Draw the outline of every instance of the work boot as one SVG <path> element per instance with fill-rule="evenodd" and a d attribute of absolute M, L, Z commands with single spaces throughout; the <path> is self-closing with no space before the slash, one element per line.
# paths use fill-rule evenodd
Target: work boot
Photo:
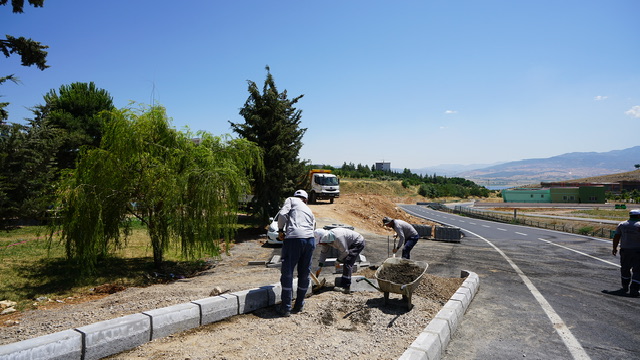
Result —
<path fill-rule="evenodd" d="M 640 284 L 636 283 L 637 282 L 632 282 L 630 289 L 629 296 L 632 297 L 639 297 L 640 295 Z"/>
<path fill-rule="evenodd" d="M 277 313 L 282 317 L 290 317 L 291 313 L 291 311 L 284 306 L 282 305 L 281 305 L 276 308 Z"/>
<path fill-rule="evenodd" d="M 603 290 L 602 292 L 607 294 L 616 295 L 627 295 L 628 290 L 624 288 L 619 289 L 614 291 Z"/>
<path fill-rule="evenodd" d="M 304 308 L 304 304 L 300 305 L 296 303 L 291 311 L 291 313 L 296 314 L 302 312 Z"/>
<path fill-rule="evenodd" d="M 334 290 L 340 292 L 344 293 L 345 294 L 350 294 L 351 292 L 350 287 L 342 288 L 344 287 L 334 287 Z"/>

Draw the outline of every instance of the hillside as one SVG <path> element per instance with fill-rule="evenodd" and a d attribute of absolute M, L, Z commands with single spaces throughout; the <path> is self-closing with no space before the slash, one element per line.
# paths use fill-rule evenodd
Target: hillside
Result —
<path fill-rule="evenodd" d="M 541 158 L 527 159 L 459 173 L 457 176 L 471 180 L 477 183 L 488 181 L 519 182 L 525 181 L 536 182 L 561 181 L 598 177 L 603 175 L 621 173 L 626 171 L 637 163 L 640 158 L 640 146 L 600 153 L 596 152 L 578 152 L 568 153 L 548 158 Z"/>
<path fill-rule="evenodd" d="M 640 181 L 640 169 L 632 171 L 606 175 L 596 176 L 578 179 L 568 180 L 565 182 L 574 183 L 584 182 L 605 183 L 610 183 L 624 181 Z"/>

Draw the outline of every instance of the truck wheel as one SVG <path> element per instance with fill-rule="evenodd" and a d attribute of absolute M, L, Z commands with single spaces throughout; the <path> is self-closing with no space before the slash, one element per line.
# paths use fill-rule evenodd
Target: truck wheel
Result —
<path fill-rule="evenodd" d="M 331 198 L 330 200 L 330 204 L 333 204 L 334 202 L 334 198 Z"/>
<path fill-rule="evenodd" d="M 316 196 L 315 192 L 311 192 L 309 197 L 309 201 L 311 204 L 315 204 L 316 202 Z"/>

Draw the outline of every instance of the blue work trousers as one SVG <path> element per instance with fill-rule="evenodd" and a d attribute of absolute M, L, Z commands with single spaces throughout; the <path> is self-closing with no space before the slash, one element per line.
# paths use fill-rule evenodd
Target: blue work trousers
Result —
<path fill-rule="evenodd" d="M 413 248 L 417 243 L 419 238 L 419 236 L 413 236 L 415 237 L 411 237 L 406 240 L 402 251 L 402 258 L 406 259 L 410 259 L 410 253 Z"/>
<path fill-rule="evenodd" d="M 364 242 L 358 242 L 348 249 L 348 254 L 343 261 L 343 272 L 340 281 L 341 286 L 345 288 L 350 288 L 352 281 L 352 277 L 353 267 L 355 263 L 358 259 L 359 255 L 364 248 L 365 244 Z"/>
<path fill-rule="evenodd" d="M 313 237 L 308 238 L 284 239 L 281 254 L 281 259 L 282 263 L 280 280 L 282 288 L 281 297 L 283 308 L 290 310 L 293 293 L 293 275 L 294 269 L 297 265 L 298 278 L 296 302 L 296 306 L 300 307 L 304 305 L 304 299 L 310 284 L 310 277 L 312 257 L 315 246 L 315 241 Z"/>
<path fill-rule="evenodd" d="M 640 249 L 620 249 L 620 258 L 621 266 L 620 270 L 623 286 L 623 287 L 627 287 L 631 281 L 631 292 L 637 292 L 640 288 Z"/>

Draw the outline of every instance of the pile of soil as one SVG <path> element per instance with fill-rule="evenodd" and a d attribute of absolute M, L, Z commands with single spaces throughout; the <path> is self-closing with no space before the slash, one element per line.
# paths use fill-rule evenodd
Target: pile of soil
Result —
<path fill-rule="evenodd" d="M 416 280 L 424 271 L 424 269 L 414 264 L 410 263 L 400 263 L 396 264 L 387 264 L 382 267 L 379 271 L 377 275 L 378 278 L 392 282 L 398 284 L 409 284 Z"/>

